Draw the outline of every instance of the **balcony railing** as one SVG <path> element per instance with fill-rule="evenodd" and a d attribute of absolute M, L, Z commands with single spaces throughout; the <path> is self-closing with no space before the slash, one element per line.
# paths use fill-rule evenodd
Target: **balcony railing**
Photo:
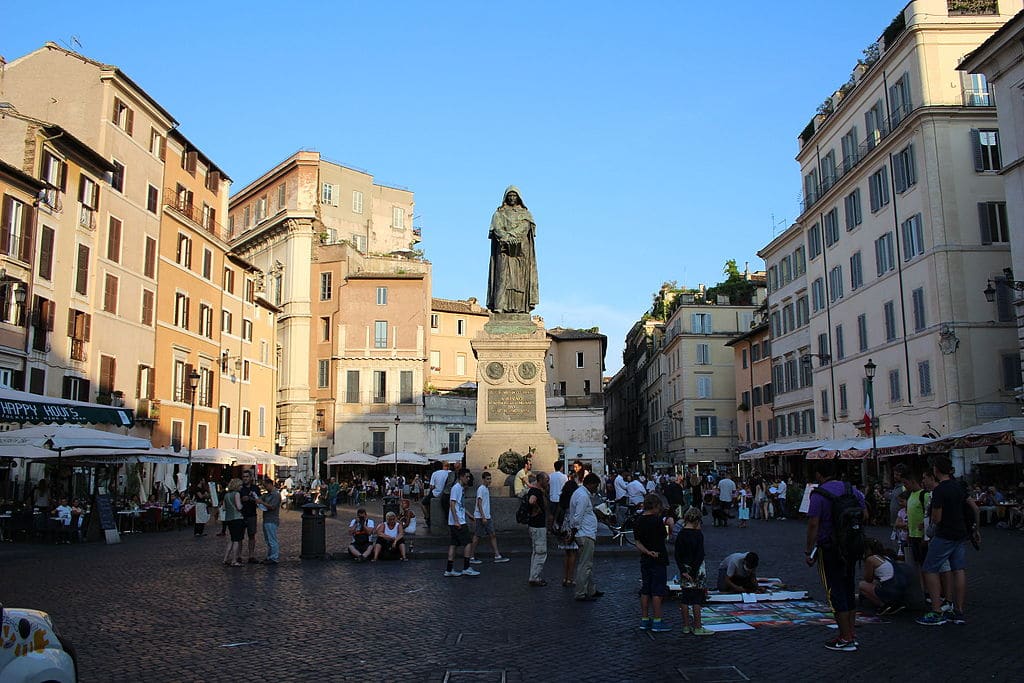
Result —
<path fill-rule="evenodd" d="M 84 228 L 91 230 L 94 230 L 96 226 L 96 210 L 83 205 L 80 207 L 79 220 L 79 225 Z"/>
<path fill-rule="evenodd" d="M 71 347 L 70 356 L 72 360 L 84 362 L 87 361 L 86 341 L 73 339 L 71 341 Z"/>
<path fill-rule="evenodd" d="M 180 200 L 175 189 L 171 188 L 165 188 L 164 193 L 166 207 L 184 217 L 204 230 L 217 237 L 226 241 L 230 239 L 230 233 L 222 224 L 203 215 L 203 207 Z"/>
<path fill-rule="evenodd" d="M 47 187 L 42 192 L 40 196 L 40 206 L 44 207 L 53 213 L 59 213 L 63 211 L 62 200 L 62 194 L 58 188 L 52 187 Z"/>
<path fill-rule="evenodd" d="M 996 106 L 994 93 L 989 90 L 983 90 L 965 89 L 963 92 L 963 105 L 970 107 L 992 107 Z"/>

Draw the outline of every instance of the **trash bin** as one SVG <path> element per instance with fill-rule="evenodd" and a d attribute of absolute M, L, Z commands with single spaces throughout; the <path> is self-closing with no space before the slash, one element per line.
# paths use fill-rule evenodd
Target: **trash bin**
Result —
<path fill-rule="evenodd" d="M 384 496 L 382 500 L 383 506 L 383 510 L 382 515 L 386 517 L 388 512 L 393 512 L 397 515 L 400 514 L 400 498 L 396 496 Z"/>
<path fill-rule="evenodd" d="M 300 559 L 322 559 L 326 557 L 325 519 L 324 512 L 326 506 L 315 503 L 308 503 L 302 506 L 301 548 Z"/>

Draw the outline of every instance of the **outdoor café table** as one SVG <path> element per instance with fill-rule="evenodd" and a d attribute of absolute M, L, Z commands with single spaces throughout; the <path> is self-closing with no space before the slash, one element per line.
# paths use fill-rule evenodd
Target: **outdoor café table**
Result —
<path fill-rule="evenodd" d="M 133 510 L 122 510 L 117 512 L 119 519 L 121 530 L 120 528 L 120 533 L 124 534 L 135 533 L 135 520 L 138 515 L 138 512 Z M 125 528 L 128 522 L 125 518 L 130 516 L 130 530 Z"/>

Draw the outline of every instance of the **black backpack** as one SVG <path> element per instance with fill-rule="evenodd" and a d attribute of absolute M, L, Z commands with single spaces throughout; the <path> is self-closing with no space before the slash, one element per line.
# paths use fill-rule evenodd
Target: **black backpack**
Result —
<path fill-rule="evenodd" d="M 531 514 L 531 507 L 528 501 L 528 499 L 532 493 L 532 487 L 521 497 L 520 505 L 516 512 L 515 518 L 517 523 L 523 524 L 527 524 L 530 522 Z"/>
<path fill-rule="evenodd" d="M 844 492 L 837 496 L 821 486 L 816 487 L 812 492 L 821 495 L 831 502 L 831 519 L 833 528 L 831 541 L 846 564 L 854 564 L 862 559 L 865 548 L 865 535 L 863 527 L 863 510 L 851 484 L 847 482 L 844 485 Z"/>

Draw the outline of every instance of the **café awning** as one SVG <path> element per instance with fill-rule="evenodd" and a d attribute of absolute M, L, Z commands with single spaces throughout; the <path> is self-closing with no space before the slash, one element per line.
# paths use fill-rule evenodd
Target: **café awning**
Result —
<path fill-rule="evenodd" d="M 39 424 L 107 424 L 123 427 L 130 427 L 134 425 L 134 411 L 126 408 L 45 396 L 0 387 L 0 422 L 9 422 Z"/>

